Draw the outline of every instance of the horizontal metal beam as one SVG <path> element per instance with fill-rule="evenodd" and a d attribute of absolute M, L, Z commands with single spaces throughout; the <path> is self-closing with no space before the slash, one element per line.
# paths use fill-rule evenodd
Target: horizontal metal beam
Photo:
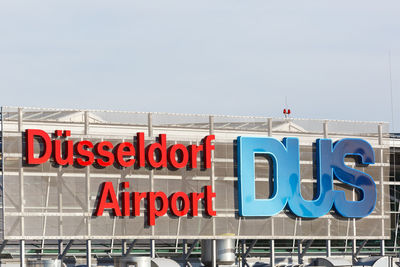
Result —
<path fill-rule="evenodd" d="M 144 236 L 124 236 L 120 235 L 112 236 L 86 236 L 88 235 L 71 236 L 66 236 L 24 236 L 10 236 L 6 238 L 10 241 L 18 241 L 23 239 L 27 241 L 36 241 L 45 238 L 45 240 L 57 240 L 61 239 L 66 240 L 74 239 L 83 241 L 88 239 L 95 240 L 109 240 L 110 238 L 119 239 L 128 239 L 149 240 L 149 238 L 157 240 L 176 240 L 176 235 L 160 235 L 150 236 L 152 235 Z M 236 236 L 234 237 L 243 240 L 253 240 L 256 238 L 259 240 L 286 240 L 289 238 L 286 236 L 249 236 Z M 217 235 L 213 236 L 207 235 L 208 236 L 191 235 L 189 236 L 180 236 L 179 239 L 188 239 L 192 240 L 197 239 L 215 239 L 217 240 L 222 239 L 226 239 L 226 236 Z M 388 236 L 357 236 L 357 240 L 380 240 Z M 329 240 L 346 240 L 345 236 L 331 236 Z M 315 240 L 327 240 L 327 236 L 313 236 L 312 238 Z M 312 237 L 309 236 L 305 236 L 297 236 L 296 238 L 308 240 Z M 221 216 L 218 218 L 227 218 Z M 278 215 L 277 218 L 281 218 Z M 348 235 L 347 239 L 349 239 Z"/>

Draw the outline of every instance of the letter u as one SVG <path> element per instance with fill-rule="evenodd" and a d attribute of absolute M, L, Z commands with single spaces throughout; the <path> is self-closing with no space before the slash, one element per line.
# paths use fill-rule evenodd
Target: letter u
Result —
<path fill-rule="evenodd" d="M 73 141 L 69 140 L 63 142 L 64 149 L 61 148 L 62 144 L 61 145 L 61 140 L 58 139 L 53 141 L 53 145 L 54 157 L 55 161 L 57 164 L 62 166 L 67 165 L 72 165 L 73 163 Z"/>
<path fill-rule="evenodd" d="M 333 182 L 333 178 L 330 164 L 332 155 L 332 143 L 330 139 L 318 139 L 316 144 L 317 148 L 317 192 L 313 199 L 314 200 L 305 200 L 302 196 L 301 192 L 300 173 L 299 142 L 297 138 L 290 138 L 291 144 L 289 154 L 290 159 L 288 162 L 288 174 L 291 191 L 288 203 L 289 209 L 298 216 L 308 218 L 315 218 L 320 217 L 328 213 L 332 208 L 334 199 Z"/>

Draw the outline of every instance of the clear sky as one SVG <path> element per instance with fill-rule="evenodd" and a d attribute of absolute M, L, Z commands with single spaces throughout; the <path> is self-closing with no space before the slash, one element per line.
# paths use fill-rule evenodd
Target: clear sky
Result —
<path fill-rule="evenodd" d="M 158 111 L 188 113 L 208 113 L 238 115 L 256 115 L 281 117 L 286 95 L 294 117 L 363 120 L 391 121 L 389 70 L 388 55 L 391 50 L 395 130 L 400 131 L 400 1 L 338 0 L 333 1 L 319 0 L 306 1 L 230 0 L 152 0 L 106 1 L 72 0 L 64 1 L 44 0 L 38 1 L 0 0 L 0 75 L 1 105 L 142 111 Z"/>

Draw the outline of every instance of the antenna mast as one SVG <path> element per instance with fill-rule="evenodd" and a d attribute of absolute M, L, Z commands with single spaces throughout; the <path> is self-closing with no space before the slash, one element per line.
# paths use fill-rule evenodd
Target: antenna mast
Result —
<path fill-rule="evenodd" d="M 288 119 L 290 114 L 291 114 L 291 110 L 288 108 L 287 101 L 287 96 L 285 96 L 285 104 L 283 112 L 285 118 Z"/>

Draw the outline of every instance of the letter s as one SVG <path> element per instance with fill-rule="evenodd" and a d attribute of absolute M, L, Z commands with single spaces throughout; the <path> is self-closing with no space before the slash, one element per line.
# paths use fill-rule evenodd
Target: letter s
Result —
<path fill-rule="evenodd" d="M 356 188 L 360 190 L 360 200 L 354 201 L 347 201 L 344 192 L 335 190 L 335 196 L 334 205 L 337 212 L 341 215 L 345 217 L 359 218 L 367 216 L 374 210 L 377 197 L 376 184 L 371 176 L 358 170 L 346 166 L 344 162 L 344 158 L 349 155 L 357 156 L 358 162 L 362 164 L 375 164 L 375 158 L 374 151 L 369 143 L 361 139 L 353 138 L 345 138 L 335 143 L 333 149 L 333 155 L 331 165 L 335 177 L 344 183 Z"/>

